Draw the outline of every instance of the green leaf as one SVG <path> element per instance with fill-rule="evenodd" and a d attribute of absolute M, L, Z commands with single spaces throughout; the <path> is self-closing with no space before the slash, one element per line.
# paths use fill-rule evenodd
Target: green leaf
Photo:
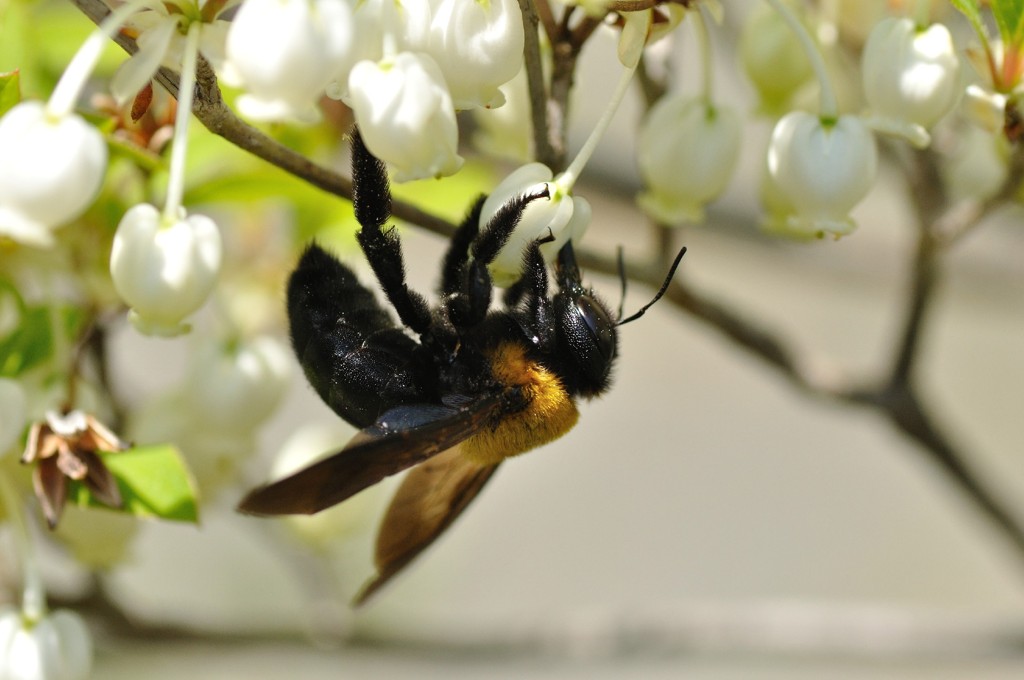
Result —
<path fill-rule="evenodd" d="M 122 512 L 141 517 L 151 517 L 183 522 L 198 523 L 198 503 L 195 485 L 183 457 L 176 447 L 168 444 L 132 448 L 122 452 L 104 452 L 100 454 L 104 463 L 117 482 L 123 501 Z M 95 499 L 86 487 L 73 481 L 69 494 L 69 501 L 81 507 L 109 508 Z"/>
<path fill-rule="evenodd" d="M 56 319 L 61 324 L 65 338 L 74 338 L 77 334 L 84 317 L 83 310 L 69 306 L 56 310 L 43 306 L 26 306 L 11 283 L 5 280 L 0 280 L 0 295 L 14 298 L 16 309 L 3 311 L 12 311 L 18 315 L 16 328 L 0 341 L 0 377 L 16 377 L 49 359 L 54 351 L 53 332 L 53 323 Z"/>
<path fill-rule="evenodd" d="M 0 343 L 0 376 L 15 377 L 47 360 L 53 352 L 53 339 L 48 311 L 43 308 L 21 308 L 18 328 Z"/>
<path fill-rule="evenodd" d="M 20 87 L 20 78 L 19 71 L 16 70 L 8 73 L 0 73 L 0 117 L 4 114 L 21 100 Z"/>
<path fill-rule="evenodd" d="M 994 0 L 991 4 L 993 13 L 1002 39 L 1007 46 L 1019 46 L 1020 42 L 1022 21 L 1024 21 L 1024 0 Z"/>

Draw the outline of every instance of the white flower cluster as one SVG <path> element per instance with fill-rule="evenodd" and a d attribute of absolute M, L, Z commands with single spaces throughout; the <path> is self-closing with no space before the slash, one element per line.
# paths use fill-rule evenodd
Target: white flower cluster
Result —
<path fill-rule="evenodd" d="M 515 0 L 246 0 L 232 23 L 226 42 L 227 70 L 238 74 L 247 94 L 238 101 L 243 114 L 262 120 L 310 119 L 315 116 L 315 104 L 324 92 L 351 105 L 368 149 L 387 164 L 394 179 L 398 182 L 453 174 L 461 167 L 455 110 L 500 107 L 505 101 L 501 88 L 521 70 L 524 36 L 520 9 Z M 265 49 L 272 40 L 275 50 Z"/>
<path fill-rule="evenodd" d="M 953 109 L 962 91 L 958 59 L 948 30 L 939 24 L 922 27 L 909 18 L 890 17 L 877 22 L 866 40 L 861 63 L 864 96 L 870 108 L 865 115 L 840 114 L 821 53 L 802 22 L 784 0 L 770 0 L 775 17 L 755 12 L 743 37 L 746 70 L 762 98 L 762 111 L 776 111 L 804 85 L 808 71 L 799 55 L 801 51 L 819 80 L 822 102 L 817 116 L 797 110 L 783 115 L 775 125 L 768 148 L 766 183 L 762 193 L 771 214 L 765 224 L 771 230 L 802 238 L 849 234 L 855 226 L 848 213 L 863 199 L 874 184 L 878 162 L 873 131 L 900 136 L 919 148 L 930 144 L 929 129 Z M 788 41 L 781 24 L 789 24 Z"/>
<path fill-rule="evenodd" d="M 198 54 L 202 54 L 225 80 L 245 89 L 237 104 L 245 115 L 262 120 L 311 120 L 317 117 L 316 104 L 325 93 L 344 99 L 353 109 L 367 147 L 387 164 L 396 182 L 449 175 L 461 168 L 455 110 L 500 107 L 506 99 L 501 89 L 521 71 L 524 33 L 517 0 L 251 0 L 208 3 L 204 0 L 171 0 L 165 4 L 134 0 L 116 9 L 81 49 L 47 104 L 29 101 L 17 105 L 0 120 L 0 235 L 30 246 L 45 247 L 53 243 L 53 229 L 79 217 L 97 196 L 106 170 L 107 150 L 101 134 L 72 111 L 107 37 L 126 24 L 136 30 L 139 50 L 117 72 L 110 86 L 118 102 L 133 98 L 163 65 L 181 72 L 179 102 L 166 203 L 162 211 L 144 203 L 128 211 L 118 228 L 110 263 L 115 287 L 131 308 L 130 319 L 145 334 L 174 336 L 190 329 L 185 320 L 205 302 L 214 286 L 221 264 L 221 239 L 216 225 L 208 217 L 187 214 L 182 206 L 185 143 Z M 235 8 L 237 13 L 229 22 L 221 17 Z"/>

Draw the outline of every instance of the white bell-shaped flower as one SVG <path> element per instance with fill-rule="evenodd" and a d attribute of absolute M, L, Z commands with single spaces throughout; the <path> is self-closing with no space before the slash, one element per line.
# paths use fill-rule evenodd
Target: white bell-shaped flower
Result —
<path fill-rule="evenodd" d="M 528 204 L 511 236 L 488 268 L 494 285 L 504 288 L 513 284 L 522 276 L 524 252 L 531 242 L 548 236 L 548 229 L 554 241 L 543 244 L 539 248 L 547 261 L 552 261 L 562 246 L 571 239 L 578 240 L 589 225 L 591 210 L 589 203 L 583 198 L 570 195 L 558 187 L 549 168 L 541 163 L 531 163 L 518 168 L 503 180 L 486 199 L 481 211 L 479 226 L 482 230 L 505 203 L 517 195 L 535 193 L 545 188 L 549 197 L 535 199 Z"/>
<path fill-rule="evenodd" d="M 930 143 L 929 129 L 956 106 L 961 93 L 960 66 L 950 33 L 944 25 L 937 23 L 919 30 L 911 19 L 894 17 L 880 21 L 871 32 L 863 51 L 862 66 L 864 93 L 869 106 L 868 124 L 878 131 L 903 137 L 916 146 L 923 147 Z"/>
<path fill-rule="evenodd" d="M 662 97 L 651 110 L 641 127 L 638 143 L 638 163 L 646 189 L 638 198 L 639 205 L 653 218 L 664 224 L 671 225 L 700 221 L 703 217 L 703 206 L 721 194 L 731 177 L 739 156 L 741 133 L 740 117 L 732 108 L 709 105 L 703 98 L 694 98 L 677 93 Z"/>
<path fill-rule="evenodd" d="M 92 663 L 92 644 L 89 632 L 82 618 L 76 613 L 66 610 L 60 610 L 49 613 L 37 621 L 28 621 L 21 611 L 10 607 L 0 608 L 0 680 L 84 680 L 89 677 Z"/>
<path fill-rule="evenodd" d="M 122 219 L 114 238 L 111 256 L 111 273 L 116 290 L 131 308 L 129 318 L 139 331 L 149 335 L 172 336 L 187 332 L 190 327 L 182 321 L 201 307 L 213 289 L 221 265 L 222 247 L 219 231 L 211 219 L 201 215 L 181 216 L 176 220 L 167 220 L 152 205 L 140 204 L 129 210 Z"/>
<path fill-rule="evenodd" d="M 489 0 L 483 3 L 472 0 L 436 0 L 433 4 L 429 50 L 443 73 L 456 109 L 467 109 L 477 107 L 499 107 L 505 102 L 499 87 L 513 78 L 522 69 L 524 33 L 521 11 L 517 0 Z"/>
<path fill-rule="evenodd" d="M 263 424 L 272 414 L 282 399 L 291 375 L 291 361 L 288 351 L 277 339 L 262 335 L 250 341 L 225 345 L 214 343 L 207 344 L 199 352 L 189 374 L 189 392 L 192 396 L 194 413 L 210 426 L 233 431 L 249 431 Z"/>
<path fill-rule="evenodd" d="M 349 100 L 365 144 L 371 153 L 386 163 L 395 182 L 450 175 L 462 167 L 463 159 L 457 154 L 458 132 L 452 100 L 440 70 L 431 57 L 421 53 L 403 52 L 379 62 L 364 61 L 355 65 L 349 77 Z"/>
<path fill-rule="evenodd" d="M 792 205 L 795 212 L 790 220 L 793 231 L 840 236 L 850 232 L 856 227 L 848 213 L 867 193 L 873 184 L 877 169 L 877 152 L 873 135 L 863 122 L 852 116 L 841 116 L 834 122 L 825 123 L 817 116 L 797 111 L 784 116 L 774 128 L 768 148 L 768 165 L 772 178 L 784 196 Z"/>
<path fill-rule="evenodd" d="M 383 56 L 383 29 L 381 19 L 381 8 L 382 0 L 364 0 L 355 4 L 352 13 L 352 39 L 350 47 L 346 54 L 333 65 L 334 76 L 326 88 L 325 94 L 332 99 L 348 101 L 348 77 L 355 64 L 361 61 L 379 61 Z"/>
<path fill-rule="evenodd" d="M 95 197 L 102 183 L 107 161 L 107 147 L 100 132 L 73 113 L 54 117 L 41 102 L 25 101 L 11 108 L 0 121 L 0 235 L 29 245 L 46 246 L 52 244 L 51 230 L 81 215 Z"/>
<path fill-rule="evenodd" d="M 750 11 L 744 24 L 739 45 L 741 62 L 745 72 L 758 93 L 760 101 L 760 109 L 766 113 L 775 113 L 784 110 L 791 98 L 812 76 L 813 72 L 809 61 L 797 37 L 781 15 L 767 4 L 761 3 Z"/>
<path fill-rule="evenodd" d="M 25 393 L 19 382 L 6 378 L 0 378 L 0 458 L 15 446 L 25 428 L 27 419 L 27 401 Z"/>
<path fill-rule="evenodd" d="M 479 150 L 493 156 L 522 163 L 532 158 L 532 132 L 527 78 L 526 70 L 522 69 L 513 79 L 499 88 L 505 99 L 505 104 L 498 108 L 490 109 L 479 108 L 471 111 L 475 123 L 472 139 L 473 145 Z"/>
<path fill-rule="evenodd" d="M 226 53 L 231 67 L 242 80 L 246 93 L 239 98 L 238 105 L 243 114 L 256 120 L 316 120 L 318 113 L 315 106 L 330 81 L 336 77 L 336 64 L 344 60 L 350 49 L 352 41 L 352 17 L 349 5 L 345 0 L 246 0 L 233 20 L 227 36 Z"/>

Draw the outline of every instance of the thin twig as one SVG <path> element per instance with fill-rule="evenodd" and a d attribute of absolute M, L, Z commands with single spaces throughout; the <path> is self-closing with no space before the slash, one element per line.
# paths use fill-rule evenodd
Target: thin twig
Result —
<path fill-rule="evenodd" d="M 525 32 L 524 61 L 527 77 L 534 148 L 534 159 L 551 167 L 556 160 L 555 151 L 550 139 L 551 127 L 548 120 L 546 104 L 547 96 L 544 82 L 543 61 L 538 30 L 538 17 L 533 0 L 519 0 Z"/>
<path fill-rule="evenodd" d="M 558 34 L 557 23 L 548 0 L 535 0 L 534 5 L 537 12 L 540 23 L 543 27 L 550 43 L 554 42 Z"/>
<path fill-rule="evenodd" d="M 920 342 L 928 311 L 934 298 L 934 292 L 938 276 L 940 252 L 933 231 L 936 222 L 947 209 L 949 197 L 939 171 L 938 157 L 932 150 L 926 149 L 896 155 L 900 160 L 908 182 L 907 191 L 916 216 L 917 242 L 911 269 L 911 281 L 908 292 L 902 332 L 898 341 L 889 378 L 890 385 L 897 387 L 911 383 L 915 362 L 920 353 Z"/>

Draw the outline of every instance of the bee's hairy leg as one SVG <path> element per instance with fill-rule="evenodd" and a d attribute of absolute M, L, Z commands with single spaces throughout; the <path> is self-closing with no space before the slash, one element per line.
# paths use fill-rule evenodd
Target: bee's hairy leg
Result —
<path fill-rule="evenodd" d="M 469 258 L 470 247 L 479 236 L 479 221 L 485 197 L 480 197 L 474 204 L 466 218 L 454 234 L 444 260 L 442 272 L 442 295 L 448 318 L 456 328 L 469 328 L 481 322 L 485 317 L 490 306 L 493 288 L 491 280 L 485 264 Z"/>
<path fill-rule="evenodd" d="M 393 226 L 384 228 L 391 215 L 391 195 L 386 169 L 384 163 L 370 153 L 356 128 L 352 135 L 353 203 L 356 217 L 362 228 L 357 234 L 357 239 L 383 290 L 404 325 L 423 337 L 431 335 L 431 316 L 429 307 L 424 297 L 408 288 L 400 239 Z"/>
<path fill-rule="evenodd" d="M 534 344 L 544 351 L 552 351 L 556 342 L 555 333 L 556 322 L 548 292 L 548 281 L 547 266 L 538 247 L 548 239 L 538 239 L 531 242 L 524 254 L 524 265 L 523 276 L 517 284 L 520 291 L 519 298 L 516 302 L 517 310 L 516 315 L 524 329 L 528 331 Z"/>
<path fill-rule="evenodd" d="M 494 261 L 501 249 L 505 245 L 518 224 L 527 206 L 534 200 L 549 198 L 549 192 L 546 186 L 528 193 L 517 194 L 504 203 L 495 213 L 488 222 L 472 246 L 473 259 L 487 265 Z"/>

